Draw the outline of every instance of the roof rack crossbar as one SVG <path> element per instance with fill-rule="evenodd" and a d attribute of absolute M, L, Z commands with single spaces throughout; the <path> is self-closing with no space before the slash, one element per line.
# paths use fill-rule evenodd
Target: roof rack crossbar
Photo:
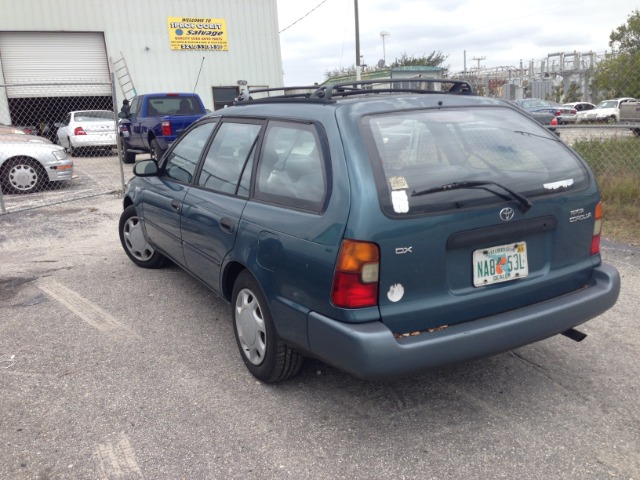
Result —
<path fill-rule="evenodd" d="M 474 93 L 470 84 L 466 81 L 449 79 L 417 78 L 395 78 L 372 80 L 350 81 L 332 84 L 307 86 L 263 88 L 250 91 L 250 95 L 259 94 L 268 94 L 268 96 L 254 99 L 245 92 L 233 103 L 240 105 L 250 102 L 269 103 L 280 101 L 304 101 L 333 103 L 335 97 L 345 97 L 359 95 L 366 95 L 382 93 L 414 93 L 419 94 L 440 93 L 469 95 Z M 434 84 L 449 87 L 443 90 L 432 89 Z M 409 83 L 416 84 L 416 88 L 406 87 Z M 271 92 L 282 92 L 282 94 L 271 96 Z M 419 88 L 426 84 L 429 88 Z"/>

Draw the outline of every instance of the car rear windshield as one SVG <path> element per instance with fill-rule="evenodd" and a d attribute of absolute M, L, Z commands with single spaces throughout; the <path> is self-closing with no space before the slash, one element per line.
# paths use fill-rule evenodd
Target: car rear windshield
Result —
<path fill-rule="evenodd" d="M 115 120 L 115 114 L 110 111 L 84 111 L 82 112 L 76 112 L 75 116 L 75 120 L 79 122 L 80 121 L 94 121 L 111 120 Z"/>
<path fill-rule="evenodd" d="M 375 175 L 382 208 L 388 215 L 406 215 L 490 205 L 512 199 L 510 193 L 494 184 L 498 183 L 528 199 L 583 188 L 588 182 L 587 170 L 577 156 L 552 133 L 527 116 L 510 108 L 494 107 L 405 111 L 365 116 L 362 121 L 363 133 Z M 488 182 L 478 187 L 477 182 Z"/>

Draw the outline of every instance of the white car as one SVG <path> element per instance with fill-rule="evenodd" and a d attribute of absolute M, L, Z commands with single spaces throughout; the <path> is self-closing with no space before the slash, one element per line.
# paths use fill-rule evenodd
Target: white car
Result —
<path fill-rule="evenodd" d="M 635 102 L 635 98 L 625 97 L 619 98 L 601 101 L 594 109 L 578 112 L 576 119 L 577 124 L 578 123 L 603 122 L 610 123 L 620 122 L 620 104 L 627 102 Z"/>
<path fill-rule="evenodd" d="M 68 113 L 64 122 L 55 124 L 58 128 L 57 133 L 58 143 L 65 148 L 70 155 L 74 156 L 79 149 L 84 148 L 97 148 L 110 149 L 116 147 L 116 120 L 114 112 L 106 110 L 86 110 L 84 111 L 76 111 Z"/>
<path fill-rule="evenodd" d="M 0 182 L 3 192 L 12 194 L 29 193 L 41 191 L 47 187 L 49 182 L 69 180 L 73 177 L 74 164 L 62 147 L 54 144 L 47 139 L 30 135 L 18 134 L 0 134 Z"/>

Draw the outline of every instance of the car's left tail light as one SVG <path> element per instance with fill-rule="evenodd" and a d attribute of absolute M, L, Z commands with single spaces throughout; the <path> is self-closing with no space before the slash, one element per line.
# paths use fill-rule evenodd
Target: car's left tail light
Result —
<path fill-rule="evenodd" d="M 602 225 L 603 211 L 601 202 L 598 202 L 595 209 L 595 219 L 592 238 L 591 245 L 591 255 L 596 255 L 600 253 L 600 245 Z"/>
<path fill-rule="evenodd" d="M 166 120 L 162 122 L 162 135 L 165 136 L 170 136 L 172 135 L 172 131 L 171 122 Z"/>
<path fill-rule="evenodd" d="M 338 257 L 333 280 L 332 293 L 332 302 L 334 306 L 341 308 L 360 308 L 378 305 L 379 264 L 380 258 L 379 247 L 373 243 L 346 239 L 342 241 Z"/>
<path fill-rule="evenodd" d="M 79 135 L 86 135 L 86 133 L 82 127 L 76 127 L 74 130 L 74 135 L 78 136 Z"/>

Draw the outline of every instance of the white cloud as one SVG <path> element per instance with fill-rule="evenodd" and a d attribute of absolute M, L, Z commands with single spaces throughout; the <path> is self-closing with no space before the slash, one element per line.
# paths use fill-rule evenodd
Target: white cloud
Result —
<path fill-rule="evenodd" d="M 572 51 L 601 53 L 609 49 L 609 34 L 620 25 L 626 24 L 629 15 L 636 9 L 640 9 L 640 0 L 570 0 L 563 2 L 547 0 L 514 0 L 499 3 L 476 0 L 452 0 L 445 2 L 430 0 L 359 0 L 360 50 L 366 64 L 374 65 L 383 55 L 381 30 L 391 34 L 384 38 L 387 64 L 405 53 L 416 56 L 427 55 L 436 50 L 449 57 L 446 62 L 453 72 L 463 70 L 466 51 L 467 69 L 477 65 L 475 58 L 486 57 L 481 63 L 485 67 L 512 66 L 546 58 L 548 54 Z M 308 13 L 323 0 L 277 0 L 280 26 L 280 37 L 285 85 L 301 85 L 323 82 L 325 71 L 355 65 L 355 33 L 354 2 L 350 0 L 325 0 L 314 12 Z"/>

